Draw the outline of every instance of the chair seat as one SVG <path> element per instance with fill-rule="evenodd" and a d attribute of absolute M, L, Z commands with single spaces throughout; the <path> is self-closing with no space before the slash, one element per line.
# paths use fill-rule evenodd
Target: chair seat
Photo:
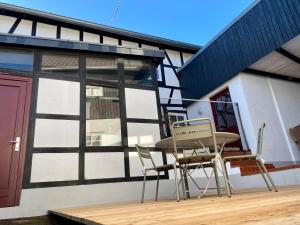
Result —
<path fill-rule="evenodd" d="M 145 170 L 154 170 L 158 172 L 162 171 L 166 171 L 174 169 L 174 165 L 172 164 L 168 164 L 164 165 L 158 166 L 152 168 L 148 168 Z"/>
<path fill-rule="evenodd" d="M 251 160 L 256 159 L 256 155 L 241 155 L 237 156 L 232 156 L 224 157 L 223 160 L 224 162 L 231 161 L 247 160 Z"/>
<path fill-rule="evenodd" d="M 205 155 L 192 156 L 180 158 L 177 160 L 179 164 L 186 164 L 195 163 L 210 162 L 214 157 L 215 159 L 215 154 L 210 154 L 208 155 L 209 154 Z"/>

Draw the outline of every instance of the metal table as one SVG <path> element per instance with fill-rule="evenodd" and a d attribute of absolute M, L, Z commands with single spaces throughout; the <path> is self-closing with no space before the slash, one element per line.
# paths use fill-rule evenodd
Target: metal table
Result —
<path fill-rule="evenodd" d="M 177 141 L 177 149 L 178 153 L 182 153 L 184 151 L 182 150 L 193 149 L 202 148 L 204 144 L 205 147 L 209 147 L 213 146 L 212 138 L 210 137 L 211 138 L 191 139 L 193 140 L 183 141 Z M 224 149 L 225 145 L 228 144 L 232 143 L 241 138 L 238 134 L 227 132 L 215 132 L 215 135 L 217 144 L 220 148 L 217 155 L 216 156 L 216 160 L 219 160 L 221 158 L 221 154 Z M 172 137 L 168 137 L 161 140 L 156 143 L 156 147 L 166 152 L 166 153 L 170 153 L 175 154 L 173 139 Z M 208 188 L 213 172 L 212 172 L 209 178 L 209 180 L 204 190 L 202 195 L 200 197 L 204 195 L 206 192 Z M 219 168 L 218 168 L 222 173 L 224 177 L 225 180 L 227 178 L 226 177 L 223 170 Z M 185 174 L 185 182 L 187 187 L 188 187 L 187 182 L 187 178 Z"/>

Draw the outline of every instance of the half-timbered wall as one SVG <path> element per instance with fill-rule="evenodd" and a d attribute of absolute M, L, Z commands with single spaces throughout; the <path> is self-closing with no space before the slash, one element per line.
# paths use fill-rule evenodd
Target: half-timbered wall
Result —
<path fill-rule="evenodd" d="M 83 110 L 84 98 L 82 92 L 86 82 L 80 78 L 84 72 L 80 69 L 79 76 L 71 77 L 65 76 L 61 77 L 55 74 L 46 74 L 39 68 L 33 71 L 35 100 L 32 106 L 37 108 L 32 110 L 31 139 L 27 157 L 24 183 L 26 188 L 32 188 L 110 182 L 141 180 L 141 165 L 134 148 L 135 144 L 139 144 L 154 147 L 154 143 L 170 133 L 162 123 L 167 123 L 170 114 L 186 117 L 186 109 L 182 107 L 182 101 L 160 98 L 181 98 L 181 91 L 179 84 L 177 70 L 191 57 L 195 50 L 179 48 L 142 40 L 133 39 L 118 35 L 64 23 L 2 10 L 0 17 L 0 33 L 50 39 L 81 42 L 112 46 L 121 46 L 127 48 L 134 48 L 156 50 L 165 50 L 166 57 L 156 69 L 158 89 L 138 86 L 124 86 L 120 95 L 124 97 L 121 101 L 124 106 L 122 112 L 123 122 L 122 129 L 126 139 L 122 148 L 114 147 L 108 147 L 96 149 L 86 149 L 82 139 Z M 160 152 L 153 152 L 155 160 L 159 163 L 166 163 L 166 156 Z M 35 54 L 36 64 L 41 64 L 40 52 Z M 81 66 L 83 56 L 79 56 Z M 157 106 L 161 106 L 159 112 Z M 167 178 L 167 174 L 162 177 Z"/>

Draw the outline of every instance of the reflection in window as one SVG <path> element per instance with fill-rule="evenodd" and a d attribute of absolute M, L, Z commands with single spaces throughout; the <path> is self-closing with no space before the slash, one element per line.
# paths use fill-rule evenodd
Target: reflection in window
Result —
<path fill-rule="evenodd" d="M 233 105 L 231 102 L 231 98 L 229 92 L 225 93 L 223 95 L 216 98 L 215 101 L 218 101 L 212 104 L 215 108 L 217 122 L 216 120 L 216 129 L 219 131 L 224 131 L 224 129 L 237 126 Z M 225 102 L 229 102 L 230 103 L 225 103 Z"/>
<path fill-rule="evenodd" d="M 86 86 L 86 146 L 121 146 L 121 133 L 120 114 L 119 97 L 119 93 L 118 89 L 114 88 L 103 87 L 95 86 Z"/>
<path fill-rule="evenodd" d="M 42 55 L 42 64 L 41 71 L 47 73 L 58 74 L 69 75 L 78 74 L 79 64 L 79 57 L 76 55 L 67 55 L 47 53 Z"/>
<path fill-rule="evenodd" d="M 149 86 L 153 85 L 152 84 L 152 80 L 151 76 L 152 72 L 151 63 L 147 61 L 137 60 L 125 59 L 124 62 L 124 70 L 125 82 L 131 84 L 139 84 Z"/>
<path fill-rule="evenodd" d="M 10 70 L 17 71 L 24 71 L 28 72 L 32 71 L 33 67 L 33 56 L 32 52 L 20 50 L 10 49 L 1 49 L 0 52 L 0 69 Z"/>
<path fill-rule="evenodd" d="M 112 58 L 107 58 L 91 57 L 87 57 L 86 62 L 86 74 L 87 78 L 99 80 L 110 81 L 117 81 L 119 80 L 118 73 L 117 64 L 117 60 Z"/>

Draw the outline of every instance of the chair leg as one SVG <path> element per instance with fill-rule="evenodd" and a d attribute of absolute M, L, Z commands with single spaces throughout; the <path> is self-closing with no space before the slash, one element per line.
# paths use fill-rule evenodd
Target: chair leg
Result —
<path fill-rule="evenodd" d="M 178 185 L 177 172 L 176 163 L 174 163 L 174 169 L 173 167 L 174 171 L 174 175 L 175 181 L 176 192 L 177 202 L 181 201 L 180 200 L 179 195 Z"/>
<path fill-rule="evenodd" d="M 218 175 L 217 169 L 217 165 L 215 161 L 213 164 L 213 167 L 215 178 L 217 188 L 218 196 L 221 197 L 220 185 Z"/>
<path fill-rule="evenodd" d="M 159 178 L 160 174 L 158 171 L 157 181 L 156 188 L 156 192 L 155 201 L 159 200 L 158 199 L 158 195 L 159 185 Z"/>
<path fill-rule="evenodd" d="M 278 190 L 273 181 L 264 164 L 260 158 L 258 158 L 259 161 L 261 165 L 263 170 L 267 176 L 273 188 L 277 193 L 278 191 Z"/>
<path fill-rule="evenodd" d="M 264 173 L 261 168 L 260 162 L 257 160 L 256 159 L 256 164 L 259 169 L 260 172 L 264 180 L 269 191 L 273 191 L 272 190 L 266 178 Z"/>
<path fill-rule="evenodd" d="M 220 156 L 220 161 L 223 173 L 223 176 L 225 184 L 227 191 L 228 197 L 231 197 L 231 191 L 228 183 L 228 179 L 227 170 L 226 170 L 224 162 L 222 158 Z"/>
<path fill-rule="evenodd" d="M 181 181 L 183 195 L 183 199 L 186 200 L 186 192 L 185 181 L 183 175 L 181 166 L 179 166 L 180 173 L 180 177 L 182 182 Z"/>
<path fill-rule="evenodd" d="M 145 202 L 144 201 L 145 188 L 146 180 L 147 171 L 145 171 L 144 174 L 143 186 L 142 190 L 142 194 L 141 203 Z"/>
<path fill-rule="evenodd" d="M 224 165 L 224 172 L 227 179 L 230 192 L 231 195 L 233 195 L 233 189 L 231 183 L 230 185 L 229 177 L 226 165 L 226 162 L 223 161 Z"/>

